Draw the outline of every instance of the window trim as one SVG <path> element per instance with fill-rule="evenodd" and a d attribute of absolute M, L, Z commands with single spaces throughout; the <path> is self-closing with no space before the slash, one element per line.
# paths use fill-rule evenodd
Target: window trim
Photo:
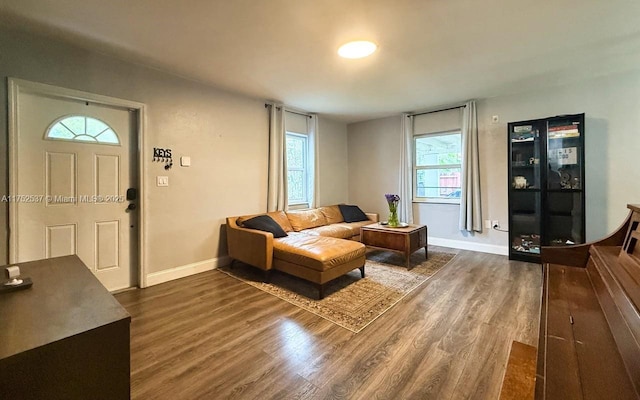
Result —
<path fill-rule="evenodd" d="M 308 163 L 310 158 L 309 155 L 310 147 L 309 143 L 310 139 L 310 135 L 307 133 L 302 133 L 289 131 L 285 131 L 285 143 L 288 136 L 304 139 L 303 160 L 303 169 L 293 169 L 296 171 L 303 170 L 303 198 L 306 200 L 294 202 L 290 202 L 288 188 L 287 191 L 287 202 L 290 209 L 294 210 L 305 209 L 309 209 L 309 174 L 310 172 Z M 288 177 L 289 167 L 287 162 L 287 175 Z"/>
<path fill-rule="evenodd" d="M 416 165 L 417 151 L 416 141 L 421 138 L 432 136 L 445 136 L 459 134 L 462 143 L 462 129 L 453 129 L 455 130 L 442 131 L 413 135 L 412 146 L 412 203 L 457 204 L 461 204 L 461 198 L 424 197 L 417 197 L 417 174 L 419 170 L 439 169 L 448 168 L 460 168 L 462 171 L 462 164 L 463 160 L 458 164 L 435 165 L 419 166 Z"/>

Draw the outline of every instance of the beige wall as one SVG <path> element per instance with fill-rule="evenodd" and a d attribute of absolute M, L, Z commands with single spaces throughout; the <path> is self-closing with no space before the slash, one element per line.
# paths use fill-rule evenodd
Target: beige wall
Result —
<path fill-rule="evenodd" d="M 640 203 L 640 167 L 636 167 L 640 142 L 640 71 L 635 71 L 538 91 L 477 101 L 478 107 L 483 218 L 497 220 L 506 228 L 508 219 L 507 204 L 507 151 L 506 128 L 507 122 L 546 117 L 561 114 L 586 112 L 586 176 L 587 240 L 594 240 L 612 232 L 626 216 L 626 203 Z M 383 194 L 397 189 L 399 139 L 399 119 L 394 117 L 348 125 L 349 157 L 349 199 L 385 215 L 386 211 Z M 507 233 L 490 230 L 473 236 L 463 234 L 457 229 L 459 205 L 437 204 L 414 204 L 414 220 L 429 225 L 429 236 L 474 245 L 485 251 L 507 251 Z M 500 123 L 490 122 L 493 115 L 499 115 Z"/>
<path fill-rule="evenodd" d="M 0 94 L 0 109 L 7 110 L 7 76 L 141 102 L 147 105 L 146 146 L 173 149 L 174 168 L 166 172 L 160 163 L 151 163 L 152 153 L 145 154 L 147 236 L 145 244 L 147 259 L 146 271 L 151 273 L 218 258 L 227 254 L 222 225 L 226 216 L 263 212 L 266 208 L 268 134 L 268 113 L 263 101 L 226 92 L 207 86 L 25 32 L 0 28 L 0 74 L 3 78 Z M 334 159 L 336 154 L 345 153 L 346 125 L 322 119 L 319 124 L 328 126 L 326 139 L 321 139 L 321 165 L 332 165 L 324 174 L 323 183 L 339 183 L 326 190 L 330 201 L 345 201 L 346 195 L 346 164 Z M 7 114 L 4 110 L 0 115 L 0 152 L 5 155 L 0 166 L 0 192 L 7 194 Z M 0 263 L 7 261 L 7 204 L 0 205 Z M 156 175 L 169 175 L 170 187 L 155 187 Z M 188 168 L 180 167 L 176 161 L 183 156 L 191 156 L 192 166 Z"/>
<path fill-rule="evenodd" d="M 318 122 L 319 138 L 319 183 L 320 187 L 319 200 L 319 205 L 330 205 L 347 202 L 348 196 L 348 177 L 347 172 L 348 168 L 347 131 L 347 127 L 345 123 L 339 122 L 320 116 Z"/>
<path fill-rule="evenodd" d="M 388 207 L 384 195 L 386 193 L 398 193 L 398 187 L 401 141 L 400 116 L 372 120 L 348 125 L 348 165 L 349 203 L 356 204 L 365 211 L 379 213 L 381 219 L 385 219 L 388 214 Z"/>

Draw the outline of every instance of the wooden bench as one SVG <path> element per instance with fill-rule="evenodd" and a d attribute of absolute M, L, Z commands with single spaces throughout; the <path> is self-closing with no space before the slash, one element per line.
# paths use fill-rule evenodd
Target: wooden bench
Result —
<path fill-rule="evenodd" d="M 543 293 L 537 361 L 535 399 L 640 399 L 640 243 L 640 206 L 629 205 L 630 213 L 623 225 L 610 236 L 600 241 L 587 244 L 563 247 L 543 247 L 541 253 L 543 268 Z"/>

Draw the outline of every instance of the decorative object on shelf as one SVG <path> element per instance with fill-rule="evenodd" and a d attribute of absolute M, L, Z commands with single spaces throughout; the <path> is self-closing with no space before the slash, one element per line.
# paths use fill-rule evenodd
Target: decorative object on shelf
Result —
<path fill-rule="evenodd" d="M 393 194 L 385 194 L 386 199 L 389 207 L 390 214 L 387 222 L 389 227 L 398 227 L 400 223 L 399 222 L 397 213 L 397 209 L 400 199 L 399 195 Z"/>
<path fill-rule="evenodd" d="M 516 189 L 523 189 L 527 188 L 527 179 L 523 176 L 515 176 L 514 179 L 513 183 L 513 187 Z"/>
<path fill-rule="evenodd" d="M 164 162 L 165 164 L 164 169 L 167 170 L 171 169 L 173 165 L 172 156 L 172 150 L 167 148 L 168 149 L 160 148 L 153 148 L 153 162 Z"/>

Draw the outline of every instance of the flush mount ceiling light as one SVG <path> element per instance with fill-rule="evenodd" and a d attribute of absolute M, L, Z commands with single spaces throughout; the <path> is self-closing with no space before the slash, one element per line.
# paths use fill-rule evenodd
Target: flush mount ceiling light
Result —
<path fill-rule="evenodd" d="M 375 43 L 368 41 L 353 41 L 345 44 L 341 46 L 338 50 L 339 55 L 344 58 L 355 59 L 367 57 L 376 51 L 377 47 Z"/>

